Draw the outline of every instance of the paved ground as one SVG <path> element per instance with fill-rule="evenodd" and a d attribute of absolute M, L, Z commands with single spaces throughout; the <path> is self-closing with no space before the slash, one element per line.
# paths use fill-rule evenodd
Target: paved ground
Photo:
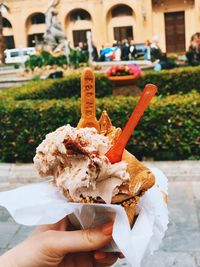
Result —
<path fill-rule="evenodd" d="M 169 228 L 167 232 L 163 243 L 159 251 L 144 261 L 142 267 L 200 267 L 200 165 L 198 161 L 182 161 L 180 162 L 154 162 L 153 164 L 164 171 L 169 178 L 169 198 L 170 220 Z M 31 230 L 31 228 L 18 225 L 13 221 L 5 209 L 0 208 L 0 254 L 14 246 L 26 237 Z M 31 164 L 26 165 L 0 164 L 0 191 L 2 191 L 32 181 L 36 181 L 36 174 Z M 129 266 L 124 261 L 119 262 L 116 266 Z M 147 166 L 153 163 L 146 162 Z"/>

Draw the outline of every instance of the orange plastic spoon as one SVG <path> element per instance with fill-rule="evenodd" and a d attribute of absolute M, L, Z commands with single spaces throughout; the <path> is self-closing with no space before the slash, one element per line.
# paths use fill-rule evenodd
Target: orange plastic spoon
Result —
<path fill-rule="evenodd" d="M 106 156 L 112 164 L 121 161 L 122 155 L 128 141 L 131 136 L 131 135 L 138 123 L 145 110 L 153 97 L 156 93 L 158 89 L 155 85 L 151 84 L 147 84 L 144 89 L 136 106 L 124 128 L 117 141 L 114 145 L 114 146 L 110 148 L 106 154 L 105 153 Z"/>

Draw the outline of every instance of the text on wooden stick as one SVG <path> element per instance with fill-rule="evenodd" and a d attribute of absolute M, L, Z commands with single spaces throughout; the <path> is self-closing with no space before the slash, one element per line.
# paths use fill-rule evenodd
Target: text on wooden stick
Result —
<path fill-rule="evenodd" d="M 94 83 L 94 78 L 92 74 L 86 72 L 85 76 L 84 77 L 84 81 L 82 91 L 83 89 L 83 95 L 85 102 L 84 100 L 85 105 L 83 105 L 83 109 L 82 112 L 84 117 L 95 117 L 95 100 Z"/>

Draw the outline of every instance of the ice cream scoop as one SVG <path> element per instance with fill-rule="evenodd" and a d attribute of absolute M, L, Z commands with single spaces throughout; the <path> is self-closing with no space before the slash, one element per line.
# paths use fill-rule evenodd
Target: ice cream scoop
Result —
<path fill-rule="evenodd" d="M 104 135 L 98 134 L 96 129 L 92 128 L 81 128 L 79 129 L 66 125 L 47 135 L 45 139 L 37 148 L 34 163 L 36 168 L 41 176 L 53 176 L 54 182 L 63 193 L 68 192 L 68 198 L 76 202 L 82 202 L 85 198 L 86 202 L 97 201 L 100 199 L 106 203 L 111 203 L 112 197 L 118 194 L 118 187 L 128 180 L 130 176 L 127 171 L 127 164 L 124 160 L 116 164 L 111 164 L 106 157 L 105 153 L 111 145 L 110 139 Z"/>

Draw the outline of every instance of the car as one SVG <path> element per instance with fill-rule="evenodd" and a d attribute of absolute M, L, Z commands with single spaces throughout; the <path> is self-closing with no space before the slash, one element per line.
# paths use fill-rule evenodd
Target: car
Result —
<path fill-rule="evenodd" d="M 137 56 L 139 57 L 144 56 L 145 47 L 145 43 L 136 43 L 135 46 L 136 46 Z"/>
<path fill-rule="evenodd" d="M 36 52 L 34 47 L 27 47 L 23 48 L 7 49 L 4 51 L 5 55 L 5 63 L 7 64 L 12 63 L 10 64 L 20 63 L 24 63 L 29 57 L 31 55 L 35 54 L 35 52 Z"/>

